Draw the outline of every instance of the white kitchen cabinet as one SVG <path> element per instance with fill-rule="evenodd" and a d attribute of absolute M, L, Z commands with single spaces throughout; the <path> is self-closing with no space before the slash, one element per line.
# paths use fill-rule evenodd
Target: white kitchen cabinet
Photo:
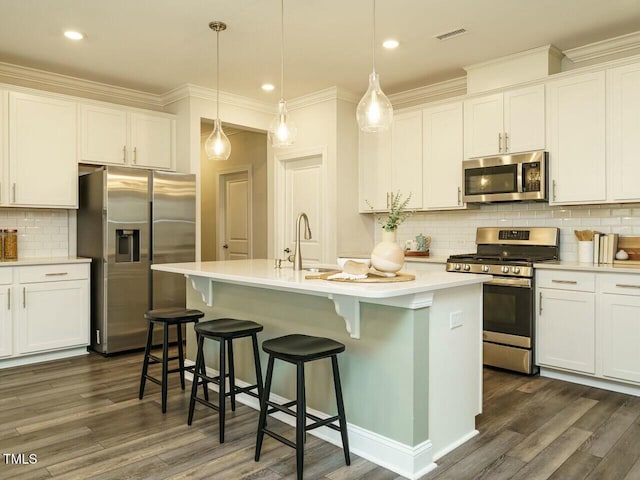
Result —
<path fill-rule="evenodd" d="M 0 267 L 0 327 L 3 334 L 0 340 L 0 367 L 38 361 L 39 354 L 64 356 L 75 349 L 81 350 L 89 344 L 89 263 L 78 264 L 54 264 L 8 267 Z"/>
<path fill-rule="evenodd" d="M 538 365 L 557 367 L 590 374 L 595 374 L 595 294 L 591 292 L 584 292 L 556 289 L 538 288 L 538 315 L 537 319 L 538 351 Z"/>
<path fill-rule="evenodd" d="M 422 209 L 426 210 L 433 209 L 443 210 L 465 208 L 466 206 L 462 201 L 463 126 L 463 107 L 462 102 L 456 102 L 422 110 L 423 120 L 423 156 L 422 178 L 423 194 Z"/>
<path fill-rule="evenodd" d="M 86 163 L 107 164 L 170 170 L 175 168 L 175 120 L 165 114 L 127 110 L 91 104 L 83 104 L 80 108 L 80 161 Z"/>
<path fill-rule="evenodd" d="M 605 71 L 568 77 L 547 83 L 547 127 L 549 158 L 551 170 L 550 204 L 602 203 L 606 201 L 605 101 Z"/>
<path fill-rule="evenodd" d="M 536 270 L 537 328 L 537 361 L 539 365 L 565 369 L 595 375 L 595 296 L 596 282 L 594 273 L 556 270 Z"/>
<path fill-rule="evenodd" d="M 606 129 L 608 174 L 610 179 L 608 199 L 613 202 L 635 202 L 640 201 L 640 163 L 637 156 L 640 151 L 640 63 L 607 70 L 607 122 Z"/>
<path fill-rule="evenodd" d="M 545 149 L 545 96 L 544 85 L 533 86 L 470 99 L 464 102 L 464 144 L 465 158 L 472 158 Z"/>
<path fill-rule="evenodd" d="M 174 166 L 175 151 L 175 143 L 173 139 L 175 135 L 175 121 L 162 115 L 138 112 L 131 112 L 130 117 L 130 137 L 132 152 L 131 162 L 134 166 L 151 168 L 170 169 Z"/>
<path fill-rule="evenodd" d="M 77 157 L 77 103 L 53 97 L 41 96 L 9 91 L 9 113 L 8 118 L 9 140 L 9 191 L 4 187 L 6 201 L 12 206 L 77 208 L 77 180 L 78 176 Z"/>
<path fill-rule="evenodd" d="M 13 352 L 12 343 L 12 319 L 11 315 L 12 301 L 12 280 L 13 268 L 4 268 L 0 270 L 0 358 L 11 356 Z"/>
<path fill-rule="evenodd" d="M 376 211 L 388 210 L 392 204 L 394 196 L 400 191 L 404 200 L 411 192 L 411 198 L 408 208 L 420 209 L 422 205 L 422 113 L 418 111 L 395 114 L 392 128 L 386 132 L 370 133 L 360 132 L 359 143 L 359 175 L 360 179 L 359 200 L 361 212 L 370 212 L 372 207 Z"/>
<path fill-rule="evenodd" d="M 601 337 L 602 359 L 602 372 L 604 376 L 614 379 L 640 383 L 640 275 L 603 274 L 599 276 L 600 304 L 598 322 Z"/>

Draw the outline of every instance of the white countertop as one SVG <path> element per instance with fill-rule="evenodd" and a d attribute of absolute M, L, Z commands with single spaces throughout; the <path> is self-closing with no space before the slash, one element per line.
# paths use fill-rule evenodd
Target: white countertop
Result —
<path fill-rule="evenodd" d="M 636 264 L 614 263 L 616 264 L 602 264 L 596 265 L 589 263 L 579 263 L 575 261 L 559 261 L 557 262 L 551 262 L 535 263 L 534 266 L 536 269 L 561 270 L 588 271 L 600 273 L 604 272 L 617 273 L 627 273 L 640 274 L 640 265 Z"/>
<path fill-rule="evenodd" d="M 274 260 L 269 259 L 244 260 L 205 262 L 196 262 L 152 265 L 151 269 L 181 274 L 191 277 L 202 277 L 225 282 L 257 287 L 294 291 L 344 295 L 364 298 L 388 298 L 433 291 L 485 282 L 492 278 L 488 275 L 483 275 L 442 272 L 415 272 L 416 279 L 412 281 L 387 283 L 356 283 L 336 282 L 318 279 L 305 279 L 305 275 L 312 275 L 307 271 L 294 271 L 287 265 L 279 269 L 274 268 Z"/>
<path fill-rule="evenodd" d="M 405 262 L 410 263 L 430 263 L 446 265 L 448 256 L 433 256 L 425 257 L 413 256 L 415 257 L 409 256 L 405 256 Z"/>
<path fill-rule="evenodd" d="M 16 261 L 10 261 L 0 262 L 0 268 L 5 267 L 26 266 L 41 265 L 64 264 L 87 263 L 91 262 L 91 258 L 69 257 L 53 257 L 51 258 L 32 258 L 20 259 Z"/>

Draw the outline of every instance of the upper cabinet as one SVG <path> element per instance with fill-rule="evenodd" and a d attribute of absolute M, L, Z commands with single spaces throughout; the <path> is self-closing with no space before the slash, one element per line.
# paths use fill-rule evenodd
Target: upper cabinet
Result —
<path fill-rule="evenodd" d="M 640 163 L 637 156 L 640 151 L 640 64 L 633 64 L 608 70 L 607 75 L 607 162 L 610 181 L 608 186 L 609 190 L 609 200 L 615 202 L 640 201 Z"/>
<path fill-rule="evenodd" d="M 522 152 L 534 150 L 541 150 L 545 148 L 545 95 L 544 84 L 470 99 L 464 102 L 464 146 L 465 158 L 472 158 Z"/>
<path fill-rule="evenodd" d="M 423 177 L 422 181 L 423 191 L 423 209 L 456 209 L 466 207 L 462 200 L 463 127 L 463 109 L 462 102 L 456 102 L 422 110 L 423 122 Z"/>
<path fill-rule="evenodd" d="M 39 96 L 25 93 L 9 92 L 9 113 L 8 118 L 9 154 L 8 185 L 4 181 L 1 192 L 2 204 L 31 207 L 54 207 L 77 208 L 77 104 L 72 102 L 55 97 Z"/>
<path fill-rule="evenodd" d="M 548 144 L 551 177 L 550 204 L 601 203 L 607 201 L 606 188 L 605 113 L 605 71 L 568 77 L 547 83 L 548 117 L 547 122 Z"/>
<path fill-rule="evenodd" d="M 411 199 L 407 208 L 421 209 L 422 205 L 422 115 L 420 110 L 394 115 L 393 127 L 389 131 L 376 133 L 368 133 L 360 132 L 359 143 L 359 175 L 360 181 L 359 198 L 360 212 L 370 212 L 372 208 L 377 211 L 388 210 L 393 202 L 394 197 L 399 191 L 405 199 L 411 193 Z"/>
<path fill-rule="evenodd" d="M 84 104 L 80 106 L 81 113 L 80 136 L 80 161 L 88 163 L 124 165 L 135 167 L 171 170 L 175 168 L 175 121 L 170 115 L 149 112 L 133 111 L 90 104 Z"/>

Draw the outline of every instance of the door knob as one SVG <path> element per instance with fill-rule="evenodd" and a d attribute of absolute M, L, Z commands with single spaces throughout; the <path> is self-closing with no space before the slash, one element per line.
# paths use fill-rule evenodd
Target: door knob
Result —
<path fill-rule="evenodd" d="M 289 249 L 288 247 L 284 249 L 284 252 L 288 254 L 289 253 L 291 253 L 290 247 Z"/>
<path fill-rule="evenodd" d="M 225 243 L 223 246 L 223 248 L 228 249 L 229 248 L 228 244 Z"/>

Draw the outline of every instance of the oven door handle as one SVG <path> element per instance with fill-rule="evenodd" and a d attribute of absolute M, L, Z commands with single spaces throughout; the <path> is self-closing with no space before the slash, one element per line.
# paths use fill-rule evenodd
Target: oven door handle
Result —
<path fill-rule="evenodd" d="M 492 280 L 484 283 L 484 285 L 510 286 L 516 287 L 527 288 L 532 288 L 532 280 L 527 278 L 514 278 L 496 277 L 494 276 Z"/>

